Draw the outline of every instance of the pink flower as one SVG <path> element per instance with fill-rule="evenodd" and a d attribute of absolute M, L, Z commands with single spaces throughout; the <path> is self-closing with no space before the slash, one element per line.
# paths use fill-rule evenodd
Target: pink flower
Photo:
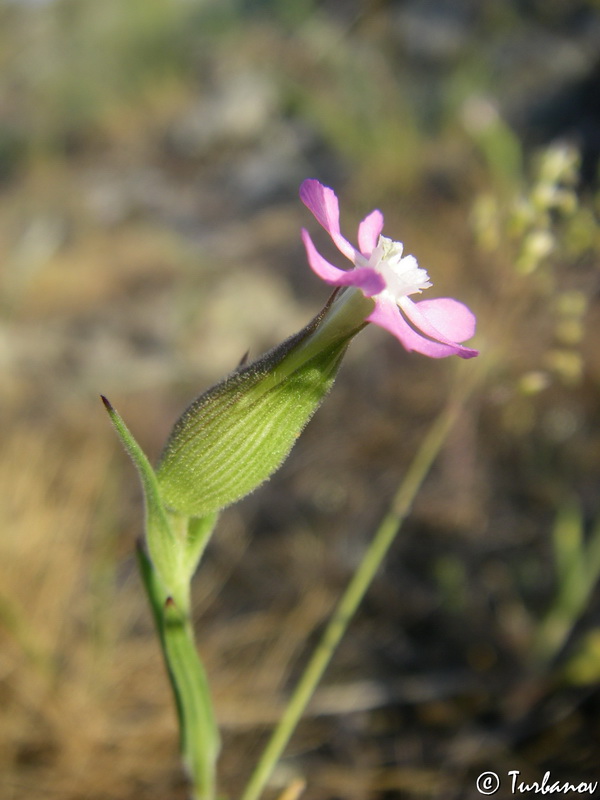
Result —
<path fill-rule="evenodd" d="M 408 295 L 417 294 L 432 285 L 426 270 L 419 268 L 414 255 L 402 256 L 403 244 L 381 235 L 384 219 L 380 211 L 374 209 L 358 226 L 358 251 L 340 232 L 338 199 L 332 189 L 313 179 L 306 179 L 300 187 L 300 198 L 331 237 L 337 247 L 354 265 L 354 269 L 342 270 L 329 263 L 316 249 L 308 232 L 303 229 L 302 236 L 310 266 L 315 273 L 328 284 L 340 287 L 356 287 L 375 301 L 375 307 L 367 320 L 385 329 L 397 337 L 405 348 L 435 358 L 457 355 L 463 358 L 478 356 L 478 351 L 458 344 L 474 336 L 476 321 L 473 313 L 463 304 L 451 298 L 442 298 L 413 302 Z"/>

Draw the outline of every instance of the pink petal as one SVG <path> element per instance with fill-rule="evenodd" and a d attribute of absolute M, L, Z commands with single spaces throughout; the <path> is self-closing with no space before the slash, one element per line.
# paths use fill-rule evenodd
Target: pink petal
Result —
<path fill-rule="evenodd" d="M 382 213 L 378 210 L 374 210 L 359 224 L 358 233 L 358 237 L 359 249 L 363 255 L 370 256 L 376 246 L 384 224 L 384 219 Z"/>
<path fill-rule="evenodd" d="M 415 351 L 433 358 L 441 358 L 453 355 L 462 355 L 460 345 L 453 345 L 432 341 L 422 336 L 412 329 L 402 316 L 398 307 L 393 299 L 381 296 L 377 298 L 375 308 L 366 320 L 385 329 L 397 338 L 408 351 Z"/>
<path fill-rule="evenodd" d="M 340 232 L 339 221 L 339 205 L 337 196 L 331 188 L 323 186 L 320 182 L 314 179 L 307 179 L 302 182 L 299 191 L 300 199 L 313 214 L 319 223 L 331 234 Z"/>
<path fill-rule="evenodd" d="M 337 196 L 332 189 L 323 185 L 315 179 L 305 179 L 299 189 L 300 198 L 305 205 L 329 234 L 340 251 L 349 259 L 354 262 L 356 253 L 355 248 L 341 235 L 339 221 L 339 205 Z"/>
<path fill-rule="evenodd" d="M 446 337 L 456 342 L 462 342 L 474 336 L 476 325 L 476 318 L 469 308 L 462 303 L 452 298 L 439 298 L 415 302 L 416 306 L 432 325 Z"/>
<path fill-rule="evenodd" d="M 360 288 L 367 297 L 375 295 L 382 291 L 385 287 L 385 282 L 382 276 L 370 268 L 357 268 L 346 271 L 339 269 L 326 260 L 316 249 L 308 232 L 303 228 L 302 237 L 310 266 L 317 275 L 328 284 L 336 286 L 354 286 Z"/>
<path fill-rule="evenodd" d="M 424 314 L 420 308 L 421 302 L 417 305 L 407 297 L 402 297 L 399 301 L 399 306 L 413 325 L 429 337 L 442 343 L 454 348 L 454 352 L 464 358 L 470 358 L 478 355 L 478 351 L 473 349 L 463 347 L 445 336 L 429 319 L 429 314 Z M 453 328 L 455 323 L 446 319 L 442 323 L 443 327 Z M 429 304 L 436 301 L 423 301 Z M 463 326 L 460 331 L 464 332 L 464 321 Z M 443 298 L 443 300 L 449 300 L 449 298 Z M 459 305 L 456 301 L 452 301 Z"/>

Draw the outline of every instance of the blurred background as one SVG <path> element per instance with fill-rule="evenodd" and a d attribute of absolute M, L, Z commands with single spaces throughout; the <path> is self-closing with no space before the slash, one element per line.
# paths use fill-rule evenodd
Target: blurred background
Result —
<path fill-rule="evenodd" d="M 306 224 L 326 254 L 325 236 L 298 200 L 298 185 L 309 176 L 335 187 L 341 199 L 343 231 L 354 240 L 357 222 L 376 206 L 386 214 L 386 235 L 403 241 L 435 281 L 429 296 L 457 296 L 477 313 L 479 359 L 434 361 L 408 353 L 381 330 L 369 328 L 353 342 L 333 391 L 282 469 L 262 489 L 224 513 L 194 584 L 197 631 L 223 733 L 222 792 L 237 796 L 328 614 L 360 558 L 428 428 L 469 371 L 478 370 L 478 387 L 469 400 L 274 779 L 273 797 L 298 776 L 307 777 L 306 799 L 476 798 L 475 779 L 482 771 L 520 770 L 525 781 L 600 779 L 600 593 L 599 263 L 600 11 L 595 0 L 101 0 L 0 1 L 0 797 L 4 800 L 183 800 L 187 792 L 178 759 L 175 713 L 132 552 L 142 524 L 140 487 L 99 402 L 100 391 L 115 404 L 150 457 L 155 460 L 174 420 L 192 398 L 234 368 L 247 349 L 254 357 L 306 324 L 329 294 L 308 268 L 298 232 Z M 512 796 L 506 780 L 497 797 Z"/>

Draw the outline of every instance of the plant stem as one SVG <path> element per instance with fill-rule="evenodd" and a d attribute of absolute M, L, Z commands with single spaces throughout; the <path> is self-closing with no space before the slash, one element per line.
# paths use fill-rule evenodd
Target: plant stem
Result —
<path fill-rule="evenodd" d="M 191 623 L 188 617 L 181 613 L 172 600 L 168 600 L 164 609 L 164 653 L 173 685 L 176 689 L 181 718 L 181 749 L 184 763 L 192 781 L 193 791 L 193 800 L 214 800 L 216 788 L 215 767 L 219 749 L 219 737 L 213 714 L 208 683 L 204 669 L 197 652 Z"/>
<path fill-rule="evenodd" d="M 175 700 L 179 723 L 181 752 L 192 786 L 192 800 L 214 800 L 216 789 L 215 767 L 220 745 L 218 731 L 214 718 L 208 683 L 203 665 L 197 652 L 192 625 L 187 610 L 189 603 L 185 602 L 186 610 L 181 609 L 172 597 L 168 596 L 160 583 L 150 560 L 141 547 L 138 547 L 138 562 L 143 582 L 150 602 Z"/>
<path fill-rule="evenodd" d="M 337 605 L 320 641 L 296 687 L 285 710 L 268 743 L 242 795 L 241 800 L 255 800 L 259 798 L 306 708 L 356 610 L 363 598 L 410 509 L 421 486 L 455 422 L 467 397 L 473 389 L 483 371 L 474 369 L 465 380 L 457 380 L 457 388 L 454 396 L 432 425 L 415 456 L 391 504 L 361 562 Z"/>

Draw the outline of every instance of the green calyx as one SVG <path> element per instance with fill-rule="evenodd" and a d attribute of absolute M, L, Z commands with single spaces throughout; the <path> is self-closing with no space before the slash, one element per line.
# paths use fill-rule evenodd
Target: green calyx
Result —
<path fill-rule="evenodd" d="M 374 303 L 355 290 L 334 293 L 320 314 L 302 330 L 250 365 L 242 367 L 199 397 L 184 413 L 175 425 L 162 454 L 158 468 L 154 470 L 119 414 L 104 397 L 104 403 L 118 435 L 137 468 L 144 491 L 145 507 L 145 538 L 150 558 L 166 591 L 184 611 L 187 607 L 189 583 L 216 523 L 219 510 L 238 500 L 258 487 L 280 466 L 303 429 L 330 389 L 350 340 L 363 328 Z"/>
<path fill-rule="evenodd" d="M 184 413 L 175 425 L 160 459 L 157 475 L 161 497 L 168 508 L 180 514 L 203 517 L 231 504 L 255 489 L 275 472 L 288 454 L 299 435 L 330 389 L 349 341 L 361 328 L 374 303 L 355 292 L 342 295 L 334 294 L 321 313 L 304 329 L 272 350 L 252 364 L 241 368 L 199 397 Z"/>

